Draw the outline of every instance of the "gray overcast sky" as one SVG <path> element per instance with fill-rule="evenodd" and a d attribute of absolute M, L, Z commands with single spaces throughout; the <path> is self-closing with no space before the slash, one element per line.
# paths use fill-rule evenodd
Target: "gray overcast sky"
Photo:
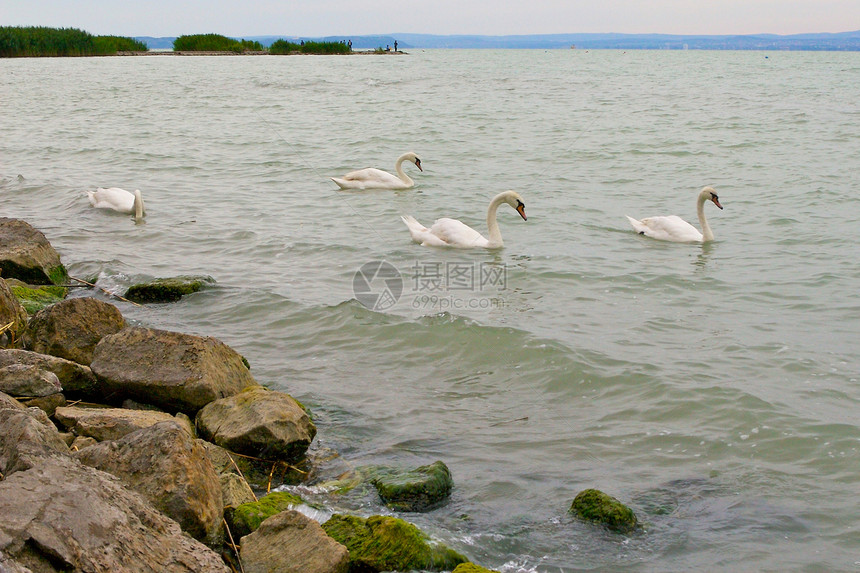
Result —
<path fill-rule="evenodd" d="M 789 34 L 809 32 L 842 32 L 860 30 L 860 0 L 683 0 L 407 0 L 400 2 L 391 0 L 146 0 L 127 2 L 120 0 L 0 0 L 0 25 L 32 25 L 79 28 L 98 35 L 147 36 L 175 36 L 183 34 L 216 33 L 233 36 L 281 35 L 290 36 L 358 35 L 404 33 L 502 35 L 596 32 L 689 34 Z"/>

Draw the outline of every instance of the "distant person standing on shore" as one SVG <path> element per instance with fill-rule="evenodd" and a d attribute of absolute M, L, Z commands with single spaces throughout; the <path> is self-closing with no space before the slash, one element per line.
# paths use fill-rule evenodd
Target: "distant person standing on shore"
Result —
<path fill-rule="evenodd" d="M 398 50 L 398 43 L 396 39 L 394 42 L 394 51 L 397 52 Z"/>

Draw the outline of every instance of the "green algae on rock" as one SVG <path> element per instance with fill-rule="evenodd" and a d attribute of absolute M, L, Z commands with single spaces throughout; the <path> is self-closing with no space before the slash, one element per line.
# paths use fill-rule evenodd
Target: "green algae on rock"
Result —
<path fill-rule="evenodd" d="M 469 562 L 464 556 L 442 544 L 435 544 L 417 527 L 403 520 L 393 517 L 376 515 L 366 519 L 348 515 L 335 514 L 322 526 L 326 533 L 340 543 L 346 546 L 349 551 L 350 571 L 370 572 L 427 570 L 434 571 L 450 571 L 460 564 Z"/>
<path fill-rule="evenodd" d="M 124 297 L 134 302 L 141 303 L 174 302 L 180 300 L 182 296 L 200 291 L 204 286 L 215 282 L 211 276 L 178 276 L 169 278 L 157 278 L 149 282 L 132 285 L 126 292 Z"/>
<path fill-rule="evenodd" d="M 65 287 L 53 285 L 30 285 L 10 278 L 7 282 L 12 292 L 17 298 L 28 314 L 33 315 L 37 313 L 41 309 L 61 301 L 66 297 L 67 291 Z"/>
<path fill-rule="evenodd" d="M 494 570 L 487 569 L 483 567 L 476 565 L 472 563 L 464 563 L 457 566 L 451 573 L 499 573 L 498 571 Z"/>
<path fill-rule="evenodd" d="M 441 461 L 437 461 L 432 464 L 419 467 L 413 470 L 403 470 L 382 466 L 370 468 L 370 481 L 376 488 L 383 502 L 389 507 L 397 511 L 408 511 L 412 512 L 423 511 L 439 506 L 449 497 L 453 485 L 453 481 L 448 467 Z"/>
<path fill-rule="evenodd" d="M 256 501 L 240 505 L 231 512 L 227 513 L 231 531 L 237 540 L 244 536 L 249 534 L 258 529 L 261 523 L 267 519 L 281 512 L 302 504 L 303 500 L 299 496 L 286 492 L 273 492 Z"/>
<path fill-rule="evenodd" d="M 595 489 L 586 489 L 579 493 L 574 500 L 569 510 L 580 518 L 589 521 L 602 524 L 611 530 L 624 533 L 634 530 L 638 523 L 636 516 L 632 510 L 615 498 Z"/>

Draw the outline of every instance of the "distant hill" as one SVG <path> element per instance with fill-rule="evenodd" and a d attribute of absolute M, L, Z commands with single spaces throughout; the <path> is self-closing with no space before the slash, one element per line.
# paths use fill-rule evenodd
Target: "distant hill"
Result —
<path fill-rule="evenodd" d="M 281 38 L 296 42 L 313 40 L 318 41 L 352 41 L 354 50 L 367 50 L 389 46 L 393 49 L 395 39 L 399 49 L 443 48 L 464 49 L 566 49 L 573 47 L 584 49 L 679 49 L 734 50 L 821 50 L 860 51 L 860 31 L 840 33 L 822 33 L 787 35 L 674 35 L 652 34 L 566 34 L 502 36 L 403 34 L 356 36 L 299 37 L 291 36 L 250 36 L 236 39 L 257 41 L 266 46 Z M 147 44 L 150 49 L 172 49 L 174 37 L 134 37 Z"/>

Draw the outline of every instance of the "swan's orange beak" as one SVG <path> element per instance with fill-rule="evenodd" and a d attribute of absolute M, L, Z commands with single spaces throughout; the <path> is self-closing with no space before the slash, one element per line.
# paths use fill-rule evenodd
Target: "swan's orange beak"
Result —
<path fill-rule="evenodd" d="M 711 199 L 714 204 L 720 209 L 722 210 L 723 208 L 719 201 L 716 197 L 715 197 Z"/>
<path fill-rule="evenodd" d="M 420 159 L 416 158 L 415 163 L 419 170 L 423 172 L 423 168 L 421 167 L 421 163 Z"/>
<path fill-rule="evenodd" d="M 522 202 L 518 202 L 518 204 L 516 208 L 516 211 L 520 214 L 523 219 L 523 220 L 527 220 L 527 217 L 526 217 L 524 204 Z"/>

